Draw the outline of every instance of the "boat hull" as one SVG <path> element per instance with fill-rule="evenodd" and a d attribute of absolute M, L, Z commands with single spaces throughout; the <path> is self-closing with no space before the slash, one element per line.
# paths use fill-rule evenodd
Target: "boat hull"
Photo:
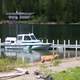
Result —
<path fill-rule="evenodd" d="M 9 44 L 5 45 L 5 50 L 41 50 L 48 49 L 49 48 L 51 44 L 49 43 L 39 43 L 41 44 L 37 43 L 39 44 Z"/>

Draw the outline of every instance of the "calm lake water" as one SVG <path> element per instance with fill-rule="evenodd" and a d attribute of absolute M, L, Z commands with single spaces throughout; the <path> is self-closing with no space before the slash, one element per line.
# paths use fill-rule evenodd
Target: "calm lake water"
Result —
<path fill-rule="evenodd" d="M 32 62 L 36 61 L 40 61 L 42 55 L 46 55 L 50 54 L 51 55 L 49 50 L 32 50 L 31 54 L 29 51 L 25 50 L 7 50 L 7 51 L 3 49 L 0 49 L 0 55 L 3 56 L 10 56 L 22 59 L 23 60 L 24 59 L 26 61 Z"/>
<path fill-rule="evenodd" d="M 37 38 L 45 40 L 44 41 L 44 43 L 47 38 L 49 41 L 50 42 L 52 42 L 52 40 L 60 40 L 62 42 L 64 40 L 71 40 L 71 43 L 74 43 L 76 39 L 77 40 L 80 40 L 80 24 L 73 24 L 75 25 L 71 24 L 53 24 L 55 25 L 51 24 L 52 25 L 48 24 L 22 24 L 15 23 L 11 23 L 7 24 L 0 24 L 0 37 L 3 43 L 5 39 L 5 37 L 9 36 L 10 37 L 14 37 L 18 34 L 25 33 L 29 33 L 33 32 Z M 8 55 L 18 55 L 18 57 L 23 55 L 26 59 L 27 58 L 29 57 L 31 61 L 33 57 L 35 61 L 36 60 L 37 60 L 37 58 L 39 59 L 41 55 L 46 54 L 50 53 L 48 52 L 50 51 L 32 51 L 32 53 L 28 53 L 23 51 L 17 51 L 19 52 L 14 51 L 10 52 L 12 51 L 8 52 L 2 52 Z M 36 55 L 36 58 L 35 57 Z"/>
<path fill-rule="evenodd" d="M 49 39 L 49 42 L 52 42 L 52 40 L 58 40 L 56 39 L 63 40 L 68 40 L 68 39 L 72 40 L 72 42 L 75 40 L 80 40 L 80 24 L 73 24 L 75 25 L 71 24 L 64 24 L 58 25 L 60 24 L 55 25 L 57 24 L 51 25 L 53 24 L 49 25 L 51 24 L 47 25 L 49 24 L 32 24 L 34 25 L 30 24 L 20 24 L 16 23 L 18 24 L 14 23 L 10 23 L 12 24 L 0 24 L 0 36 L 2 39 L 3 42 L 6 36 L 15 36 L 20 33 L 29 33 L 34 32 L 34 33 L 37 37 L 37 38 L 42 39 L 46 40 L 44 39 Z"/>

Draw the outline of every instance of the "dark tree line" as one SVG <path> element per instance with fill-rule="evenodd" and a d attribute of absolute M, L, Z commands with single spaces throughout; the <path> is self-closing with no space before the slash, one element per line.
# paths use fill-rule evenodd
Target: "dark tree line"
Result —
<path fill-rule="evenodd" d="M 35 14 L 34 20 L 35 19 L 40 18 L 41 21 L 47 21 L 51 22 L 66 23 L 64 22 L 68 23 L 71 22 L 69 23 L 74 22 L 74 23 L 76 22 L 80 22 L 80 0 L 0 0 L 0 19 L 3 19 L 3 15 L 7 12 L 24 11 L 22 12 L 34 12 Z"/>

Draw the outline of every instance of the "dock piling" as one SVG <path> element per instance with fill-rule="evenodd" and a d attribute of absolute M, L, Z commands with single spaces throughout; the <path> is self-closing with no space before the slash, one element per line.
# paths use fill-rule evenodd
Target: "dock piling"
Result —
<path fill-rule="evenodd" d="M 0 39 L 0 55 L 1 53 L 1 37 Z"/>
<path fill-rule="evenodd" d="M 57 40 L 57 45 L 59 45 L 59 40 Z"/>
<path fill-rule="evenodd" d="M 53 53 L 54 51 L 54 39 L 52 43 Z"/>
<path fill-rule="evenodd" d="M 40 41 L 43 42 L 43 40 Z"/>
<path fill-rule="evenodd" d="M 48 43 L 48 39 L 46 39 L 46 43 Z"/>
<path fill-rule="evenodd" d="M 76 39 L 75 43 L 76 41 L 76 45 L 75 48 L 76 46 L 75 54 L 76 58 L 77 56 L 77 49 L 78 41 Z"/>
<path fill-rule="evenodd" d="M 70 40 L 68 40 L 68 45 L 70 45 Z"/>
<path fill-rule="evenodd" d="M 66 52 L 66 48 L 65 47 L 66 41 L 64 40 L 64 59 L 66 57 L 66 53 L 65 52 Z"/>

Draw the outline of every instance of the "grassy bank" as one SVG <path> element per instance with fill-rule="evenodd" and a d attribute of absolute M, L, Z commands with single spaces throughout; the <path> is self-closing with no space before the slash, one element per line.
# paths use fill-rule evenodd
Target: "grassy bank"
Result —
<path fill-rule="evenodd" d="M 0 58 L 0 72 L 10 71 L 13 70 L 17 67 L 28 67 L 28 62 L 24 61 L 23 63 L 22 60 L 23 59 L 17 59 L 13 57 L 7 57 L 3 58 Z"/>
<path fill-rule="evenodd" d="M 45 73 L 45 75 L 50 75 L 53 79 L 54 80 L 80 80 L 80 67 L 76 67 L 76 68 L 69 69 L 59 72 L 52 73 L 52 71 L 48 70 L 49 69 L 45 67 L 44 71 Z"/>
<path fill-rule="evenodd" d="M 55 80 L 80 80 L 80 67 L 76 67 L 76 68 L 66 70 L 68 71 L 63 71 L 52 75 L 54 79 Z"/>
<path fill-rule="evenodd" d="M 4 58 L 0 58 L 0 72 L 9 71 L 13 70 L 17 67 L 26 67 L 26 68 L 31 66 L 33 69 L 34 71 L 34 65 L 36 68 L 39 67 L 40 71 L 44 73 L 43 74 L 45 73 L 45 75 L 49 75 L 52 76 L 53 80 L 80 80 L 80 67 L 72 68 L 68 68 L 60 72 L 59 71 L 54 73 L 53 71 L 48 68 L 52 67 L 54 70 L 54 67 L 58 67 L 60 63 L 61 65 L 62 61 L 58 60 L 60 59 L 56 60 L 52 61 L 54 62 L 44 63 L 38 63 L 33 65 L 29 65 L 29 63 L 25 61 L 23 63 L 21 59 L 17 59 L 14 57 L 6 57 Z M 67 62 L 65 62 L 64 65 L 68 63 Z M 68 61 L 69 65 L 70 63 Z M 58 69 L 60 69 L 59 67 Z"/>
<path fill-rule="evenodd" d="M 53 80 L 80 80 L 80 67 L 77 67 L 77 66 L 80 66 L 76 64 L 76 67 L 73 68 L 74 65 L 75 65 L 73 62 L 76 62 L 76 61 L 72 61 L 72 62 L 62 62 L 63 61 L 55 60 L 54 62 L 51 62 L 51 63 L 45 63 L 40 65 L 40 68 L 42 72 L 44 72 L 45 75 L 50 75 L 53 78 Z M 63 68 L 64 65 L 67 64 L 67 66 L 70 66 L 70 68 L 65 66 L 65 68 L 61 70 L 58 70 L 61 69 L 61 67 Z M 72 63 L 71 64 L 73 64 L 72 67 L 69 65 L 68 64 Z M 57 70 L 54 70 L 54 69 L 57 69 Z M 61 66 L 62 63 L 62 66 Z M 79 61 L 78 62 L 79 62 Z M 79 64 L 79 63 L 78 63 Z M 56 68 L 57 67 L 57 68 Z"/>

